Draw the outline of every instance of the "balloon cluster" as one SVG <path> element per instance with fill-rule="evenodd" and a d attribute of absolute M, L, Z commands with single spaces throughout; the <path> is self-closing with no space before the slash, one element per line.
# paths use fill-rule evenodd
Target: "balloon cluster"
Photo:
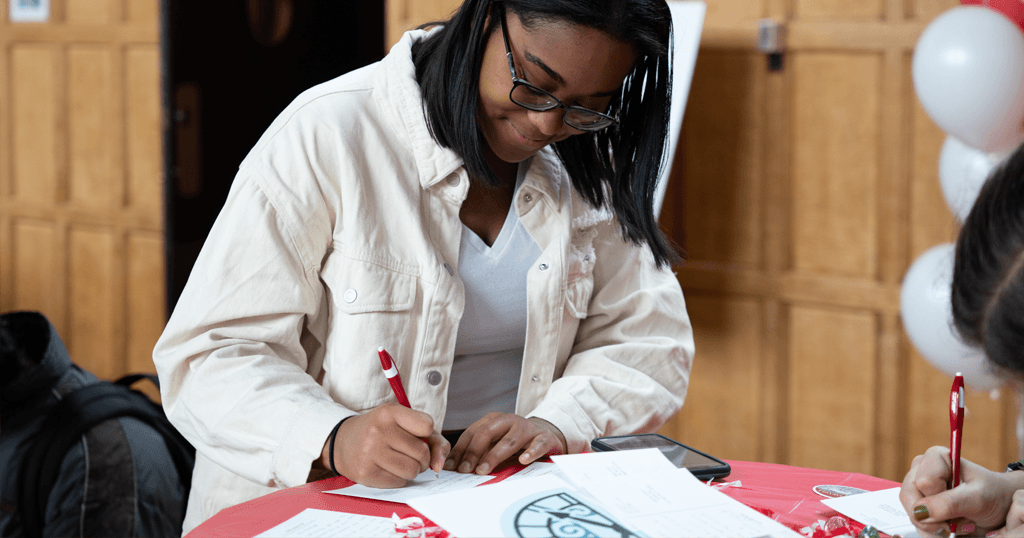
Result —
<path fill-rule="evenodd" d="M 911 66 L 915 91 L 926 113 L 947 135 L 939 160 L 940 187 L 947 204 L 957 220 L 962 222 L 969 212 L 985 179 L 1008 154 L 1024 140 L 1024 2 L 1020 0 L 962 0 L 962 4 L 941 14 L 926 27 L 916 45 Z M 901 287 L 900 306 L 902 323 L 913 345 L 936 368 L 950 376 L 961 371 L 968 385 L 985 390 L 999 388 L 1003 382 L 986 367 L 983 352 L 963 344 L 952 324 L 950 294 L 954 245 L 947 243 L 932 248 L 915 260 L 905 276 Z"/>

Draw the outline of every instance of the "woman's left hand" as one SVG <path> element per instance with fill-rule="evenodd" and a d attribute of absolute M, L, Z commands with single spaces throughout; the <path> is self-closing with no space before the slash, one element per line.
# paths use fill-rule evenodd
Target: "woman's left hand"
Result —
<path fill-rule="evenodd" d="M 444 470 L 456 470 L 462 473 L 474 472 L 481 475 L 487 474 L 504 461 L 521 451 L 518 462 L 527 465 L 540 458 L 549 455 L 567 453 L 566 442 L 562 433 L 552 424 L 536 417 L 526 419 L 514 414 L 492 412 L 477 421 L 464 431 L 450 453 L 444 465 Z"/>

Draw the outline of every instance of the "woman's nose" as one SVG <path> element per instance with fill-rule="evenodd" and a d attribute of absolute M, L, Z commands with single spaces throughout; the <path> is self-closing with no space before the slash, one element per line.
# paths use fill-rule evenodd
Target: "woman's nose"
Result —
<path fill-rule="evenodd" d="M 565 129 L 569 128 L 563 121 L 564 110 L 561 108 L 557 108 L 542 112 L 538 111 L 530 111 L 530 120 L 538 130 L 548 137 L 553 137 L 559 135 Z"/>

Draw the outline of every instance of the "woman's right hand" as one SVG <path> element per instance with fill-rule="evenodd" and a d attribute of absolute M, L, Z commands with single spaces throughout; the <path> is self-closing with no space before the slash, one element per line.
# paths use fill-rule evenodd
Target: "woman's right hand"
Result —
<path fill-rule="evenodd" d="M 377 407 L 365 414 L 353 416 L 342 423 L 337 432 L 334 445 L 334 462 L 338 472 L 356 483 L 376 488 L 395 488 L 405 486 L 407 482 L 429 468 L 441 470 L 451 446 L 434 428 L 434 423 L 430 415 L 391 402 Z M 330 438 L 325 443 L 321 458 L 323 465 L 329 468 Z"/>
<path fill-rule="evenodd" d="M 955 521 L 958 526 L 958 534 L 981 534 L 1002 527 L 1009 522 L 1007 518 L 1016 489 L 1024 487 L 1024 472 L 1004 473 L 991 471 L 961 457 L 961 484 L 953 489 L 947 489 L 952 473 L 949 447 L 936 446 L 927 450 L 925 454 L 916 457 L 901 486 L 900 499 L 912 522 L 923 536 L 931 535 L 948 536 L 950 531 L 948 521 Z"/>

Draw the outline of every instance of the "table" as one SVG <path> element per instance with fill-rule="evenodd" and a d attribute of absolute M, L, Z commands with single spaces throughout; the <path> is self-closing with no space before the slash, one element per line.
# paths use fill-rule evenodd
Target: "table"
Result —
<path fill-rule="evenodd" d="M 819 470 L 784 465 L 727 460 L 733 471 L 726 479 L 718 481 L 724 493 L 797 531 L 818 521 L 838 514 L 820 502 L 823 498 L 811 489 L 818 485 L 843 485 L 874 491 L 899 486 L 897 482 L 857 473 Z M 384 517 L 389 517 L 394 513 L 401 517 L 422 516 L 405 504 L 328 494 L 322 492 L 352 485 L 351 481 L 343 477 L 336 477 L 274 492 L 223 510 L 190 532 L 187 538 L 246 538 L 254 536 L 287 520 L 307 508 L 339 511 Z M 495 477 L 490 483 L 499 481 L 522 469 L 521 464 L 500 468 L 493 473 Z M 855 524 L 850 526 L 858 531 L 863 527 Z M 428 526 L 433 524 L 424 517 Z M 738 481 L 741 485 L 730 485 Z"/>

